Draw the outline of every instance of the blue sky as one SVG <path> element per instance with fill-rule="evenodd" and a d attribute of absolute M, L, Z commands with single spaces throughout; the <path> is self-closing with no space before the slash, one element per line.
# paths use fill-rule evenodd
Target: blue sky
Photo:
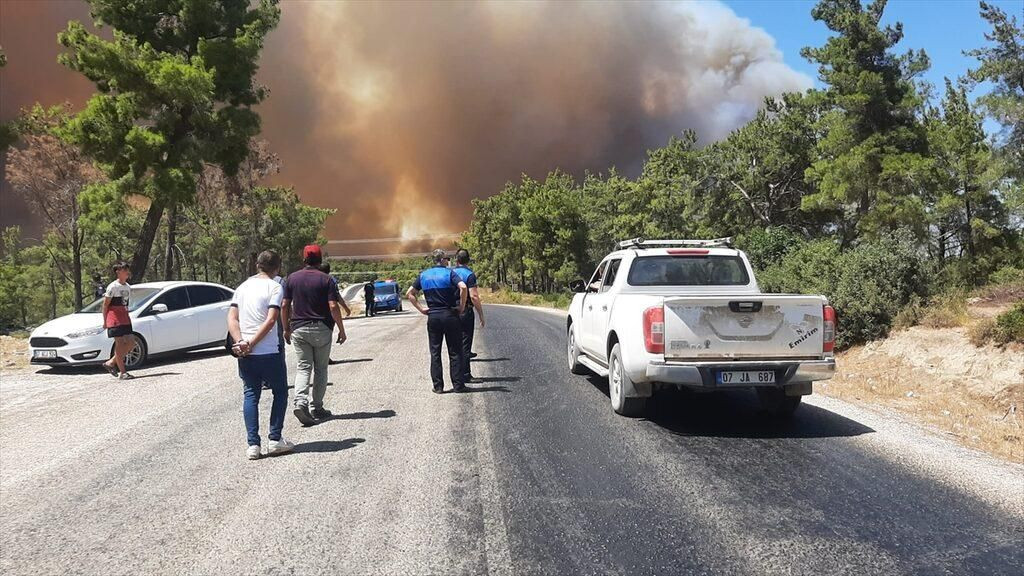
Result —
<path fill-rule="evenodd" d="M 955 79 L 977 63 L 974 59 L 963 55 L 963 51 L 979 47 L 985 44 L 984 34 L 990 26 L 979 16 L 978 0 L 889 0 L 884 16 L 884 23 L 903 22 L 904 38 L 897 47 L 898 51 L 923 48 L 931 59 L 931 69 L 924 77 L 936 86 L 938 94 L 942 93 L 945 76 Z M 748 19 L 755 26 L 763 29 L 774 38 L 787 65 L 817 80 L 817 67 L 800 57 L 800 49 L 805 46 L 821 46 L 831 33 L 823 23 L 814 21 L 810 14 L 815 0 L 723 0 L 738 16 Z M 1024 0 L 988 0 L 1021 21 L 1024 10 Z"/>

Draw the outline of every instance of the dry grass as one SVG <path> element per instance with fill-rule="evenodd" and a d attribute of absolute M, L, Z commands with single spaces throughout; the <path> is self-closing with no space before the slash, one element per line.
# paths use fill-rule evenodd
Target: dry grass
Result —
<path fill-rule="evenodd" d="M 832 381 L 824 383 L 819 389 L 825 395 L 892 408 L 954 437 L 963 444 L 1015 462 L 1024 462 L 1024 377 L 1024 346 L 1013 345 L 1003 348 L 988 346 L 977 348 L 969 345 L 967 330 L 916 328 L 892 335 L 889 339 L 848 350 L 839 356 L 839 371 Z"/>
<path fill-rule="evenodd" d="M 558 309 L 567 310 L 571 301 L 571 294 L 533 294 L 501 290 L 480 289 L 482 303 L 509 304 L 514 304 Z"/>
<path fill-rule="evenodd" d="M 0 371 L 4 372 L 24 369 L 29 367 L 28 347 L 28 339 L 24 338 L 0 335 Z"/>

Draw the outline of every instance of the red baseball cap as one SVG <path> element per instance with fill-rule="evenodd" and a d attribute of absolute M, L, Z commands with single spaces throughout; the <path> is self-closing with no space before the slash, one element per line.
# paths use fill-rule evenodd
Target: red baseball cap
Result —
<path fill-rule="evenodd" d="M 303 251 L 303 259 L 313 256 L 322 257 L 322 252 L 320 246 L 316 244 L 306 245 Z"/>

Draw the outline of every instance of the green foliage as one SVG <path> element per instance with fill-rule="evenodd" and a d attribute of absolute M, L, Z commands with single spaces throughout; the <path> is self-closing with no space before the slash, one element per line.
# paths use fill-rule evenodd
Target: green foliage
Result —
<path fill-rule="evenodd" d="M 755 270 L 763 270 L 779 263 L 787 254 L 803 245 L 806 241 L 802 236 L 788 229 L 777 227 L 772 228 L 757 228 L 741 235 L 736 240 L 737 246 L 745 252 Z"/>
<path fill-rule="evenodd" d="M 260 131 L 259 116 L 252 107 L 262 101 L 267 92 L 253 80 L 265 35 L 278 23 L 279 9 L 273 0 L 260 0 L 254 5 L 247 0 L 150 0 L 128 3 L 119 0 L 90 0 L 91 12 L 98 24 L 113 28 L 111 40 L 89 32 L 75 20 L 57 38 L 66 49 L 59 61 L 93 81 L 99 90 L 63 131 L 63 136 L 96 161 L 110 179 L 113 190 L 147 195 L 153 200 L 136 247 L 133 265 L 139 277 L 145 274 L 157 225 L 162 217 L 164 207 L 193 202 L 197 180 L 205 162 L 219 165 L 231 176 L 248 154 L 249 140 Z"/>
<path fill-rule="evenodd" d="M 988 281 L 993 284 L 1005 284 L 1024 283 L 1024 269 L 1019 268 L 1012 266 L 1005 266 L 995 271 L 989 276 Z"/>
<path fill-rule="evenodd" d="M 877 339 L 887 335 L 897 315 L 917 298 L 927 297 L 929 281 L 927 270 L 918 252 L 905 241 L 883 239 L 873 243 L 865 243 L 843 253 L 832 240 L 818 240 L 806 243 L 789 253 L 777 264 L 761 272 L 758 278 L 763 291 L 770 292 L 824 294 L 837 311 L 840 327 L 836 343 L 840 348 L 856 343 Z"/>
<path fill-rule="evenodd" d="M 487 199 L 474 201 L 474 218 L 463 240 L 464 245 L 476 255 L 478 276 L 482 283 L 497 283 L 514 286 L 522 291 L 553 291 L 580 275 L 587 260 L 587 229 L 581 205 L 582 192 L 568 175 L 557 171 L 552 173 L 542 183 L 524 175 L 520 184 L 508 183 L 502 193 Z"/>
<path fill-rule="evenodd" d="M 865 8 L 859 0 L 821 0 L 812 11 L 812 16 L 837 34 L 828 39 L 824 46 L 803 49 L 802 56 L 819 64 L 819 77 L 827 86 L 821 90 L 810 90 L 807 97 L 824 109 L 816 124 L 816 131 L 823 135 L 816 143 L 816 156 L 804 176 L 819 188 L 803 199 L 803 208 L 841 211 L 844 217 L 839 221 L 845 245 L 858 235 L 878 237 L 888 231 L 906 227 L 923 235 L 924 206 L 912 189 L 928 166 L 921 154 L 927 146 L 915 114 L 920 102 L 912 79 L 929 67 L 929 61 L 923 51 L 909 51 L 899 56 L 891 52 L 903 37 L 902 24 L 882 27 L 880 23 L 886 4 L 886 0 L 875 0 Z"/>
<path fill-rule="evenodd" d="M 970 51 L 966 54 L 979 60 L 979 67 L 970 71 L 969 76 L 974 82 L 991 82 L 992 90 L 980 96 L 979 102 L 986 112 L 1003 125 L 1004 150 L 1015 168 L 1018 177 L 1024 176 L 1024 26 L 1018 26 L 1015 16 L 1009 16 L 998 7 L 983 1 L 979 4 L 981 15 L 993 28 L 985 37 L 990 44 L 985 47 Z"/>
<path fill-rule="evenodd" d="M 995 338 L 996 342 L 1003 344 L 1013 342 L 1024 343 L 1024 302 L 1019 302 L 1009 310 L 999 315 L 996 319 Z"/>
<path fill-rule="evenodd" d="M 255 272 L 256 257 L 262 250 L 276 250 L 282 257 L 283 271 L 288 272 L 302 267 L 301 252 L 305 245 L 326 242 L 321 234 L 325 221 L 335 211 L 302 204 L 292 188 L 257 186 L 232 201 L 222 196 L 219 201 L 208 205 L 198 204 L 186 210 L 180 229 L 181 233 L 178 242 L 184 256 L 182 276 L 234 285 Z M 159 246 L 162 254 L 166 246 Z"/>

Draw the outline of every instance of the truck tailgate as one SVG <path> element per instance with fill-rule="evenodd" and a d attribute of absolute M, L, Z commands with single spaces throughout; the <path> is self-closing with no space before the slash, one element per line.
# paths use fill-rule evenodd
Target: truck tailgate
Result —
<path fill-rule="evenodd" d="M 819 296 L 763 294 L 749 296 L 667 297 L 664 302 L 665 336 L 665 360 L 776 359 L 821 357 L 822 353 L 823 335 L 823 299 Z"/>

